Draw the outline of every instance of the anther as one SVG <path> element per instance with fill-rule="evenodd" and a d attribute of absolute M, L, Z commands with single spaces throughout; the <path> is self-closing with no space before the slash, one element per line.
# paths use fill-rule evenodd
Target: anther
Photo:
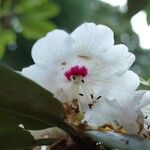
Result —
<path fill-rule="evenodd" d="M 94 98 L 93 95 L 93 94 L 90 95 L 91 97 L 92 100 Z"/>
<path fill-rule="evenodd" d="M 101 96 L 99 96 L 98 95 L 97 100 L 101 98 Z"/>
<path fill-rule="evenodd" d="M 81 93 L 78 94 L 81 96 L 83 96 L 83 94 Z"/>
<path fill-rule="evenodd" d="M 74 81 L 76 79 L 74 75 L 73 78 Z"/>
<path fill-rule="evenodd" d="M 79 108 L 75 108 L 77 109 L 74 109 L 75 113 L 79 113 L 79 111 L 80 113 Z"/>
<path fill-rule="evenodd" d="M 84 80 L 81 80 L 82 83 L 84 83 Z"/>
<path fill-rule="evenodd" d="M 126 140 L 126 144 L 129 144 L 129 140 Z"/>
<path fill-rule="evenodd" d="M 148 137 L 144 132 L 143 134 L 144 138 L 147 138 Z"/>
<path fill-rule="evenodd" d="M 147 117 L 149 116 L 145 116 L 145 119 L 149 118 Z"/>
<path fill-rule="evenodd" d="M 92 109 L 93 104 L 88 104 L 89 108 Z"/>
<path fill-rule="evenodd" d="M 71 106 L 70 107 L 75 113 L 79 113 L 80 111 L 79 110 L 79 106 L 77 105 L 76 107 L 78 108 L 75 108 Z"/>
<path fill-rule="evenodd" d="M 74 103 L 78 102 L 78 99 L 74 99 L 73 102 L 76 102 Z"/>

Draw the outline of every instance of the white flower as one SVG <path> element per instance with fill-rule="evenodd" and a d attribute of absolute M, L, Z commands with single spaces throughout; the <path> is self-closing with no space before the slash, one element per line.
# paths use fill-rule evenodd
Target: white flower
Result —
<path fill-rule="evenodd" d="M 102 100 L 98 102 L 97 105 L 93 106 L 93 109 L 88 111 L 85 113 L 85 117 L 83 121 L 87 121 L 88 124 L 95 127 L 102 126 L 106 124 L 112 124 L 116 123 L 120 126 L 127 131 L 127 133 L 140 135 L 141 136 L 148 137 L 150 132 L 150 91 L 136 91 L 134 94 L 134 98 L 128 101 L 122 105 L 119 104 L 117 100 L 112 100 L 112 101 L 105 99 L 100 99 Z"/>
<path fill-rule="evenodd" d="M 76 29 L 70 34 L 69 34 L 62 30 L 55 30 L 49 33 L 44 37 L 36 42 L 32 50 L 32 57 L 35 63 L 35 64 L 22 70 L 22 74 L 38 83 L 45 88 L 51 92 L 62 102 L 71 101 L 77 99 L 84 107 L 86 103 L 86 107 L 93 105 L 93 97 L 95 97 L 94 88 L 99 89 L 99 95 L 97 95 L 97 101 L 101 97 L 105 97 L 111 99 L 122 99 L 122 101 L 126 100 L 131 97 L 132 93 L 135 91 L 139 84 L 139 80 L 138 76 L 131 71 L 127 71 L 132 64 L 135 58 L 134 55 L 128 52 L 128 48 L 122 44 L 118 45 L 114 45 L 113 33 L 111 29 L 103 25 L 96 25 L 93 23 L 84 23 Z"/>

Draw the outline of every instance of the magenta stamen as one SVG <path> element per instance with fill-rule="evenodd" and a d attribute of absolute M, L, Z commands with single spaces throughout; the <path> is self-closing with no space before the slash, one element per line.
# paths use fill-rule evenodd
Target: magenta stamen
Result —
<path fill-rule="evenodd" d="M 88 71 L 86 67 L 85 66 L 79 67 L 80 66 L 76 66 L 72 67 L 67 71 L 64 73 L 65 77 L 70 81 L 71 80 L 71 76 L 80 76 L 85 77 L 87 75 Z"/>

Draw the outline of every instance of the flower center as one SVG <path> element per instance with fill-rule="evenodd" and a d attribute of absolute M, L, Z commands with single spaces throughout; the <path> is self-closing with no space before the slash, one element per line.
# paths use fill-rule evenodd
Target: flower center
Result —
<path fill-rule="evenodd" d="M 77 80 L 75 79 L 80 79 L 84 77 L 88 74 L 88 70 L 85 66 L 81 66 L 81 67 L 77 65 L 73 67 L 72 67 L 64 73 L 64 76 L 70 81 L 72 80 L 70 79 Z"/>

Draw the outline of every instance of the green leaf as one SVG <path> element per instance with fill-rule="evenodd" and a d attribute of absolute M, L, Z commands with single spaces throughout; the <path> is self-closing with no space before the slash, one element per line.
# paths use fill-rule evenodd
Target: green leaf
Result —
<path fill-rule="evenodd" d="M 147 16 L 147 21 L 149 25 L 150 23 L 150 1 L 146 8 Z"/>
<path fill-rule="evenodd" d="M 30 39 L 35 39 L 39 38 L 43 36 L 48 32 L 53 29 L 56 28 L 56 25 L 50 21 L 48 19 L 52 18 L 58 15 L 60 10 L 59 6 L 55 3 L 48 0 L 28 0 L 24 1 L 19 1 L 14 6 L 13 10 L 14 14 L 16 14 L 22 29 L 22 31 L 21 33 L 25 38 Z"/>
<path fill-rule="evenodd" d="M 61 103 L 53 97 L 53 95 L 35 83 L 23 77 L 19 74 L 1 65 L 0 66 L 0 119 L 0 130 L 4 131 L 12 128 L 19 125 L 19 124 L 23 124 L 27 129 L 34 130 L 46 128 L 54 126 L 58 126 L 59 128 L 62 124 L 63 128 L 65 126 L 63 120 L 64 119 L 63 112 L 63 107 Z"/>
<path fill-rule="evenodd" d="M 27 38 L 30 39 L 35 39 L 39 38 L 43 36 L 48 32 L 57 27 L 51 22 L 49 21 L 42 21 L 38 22 L 38 21 L 31 18 L 31 20 L 22 20 L 22 23 L 21 21 L 23 28 L 22 35 Z"/>
<path fill-rule="evenodd" d="M 0 17 L 6 16 L 10 14 L 11 1 L 9 0 L 1 0 L 0 3 Z"/>
<path fill-rule="evenodd" d="M 25 1 L 20 1 L 20 3 L 14 7 L 14 10 L 15 14 L 19 15 L 21 17 L 35 16 L 37 18 L 44 18 L 42 19 L 47 18 L 45 19 L 50 18 L 51 18 L 57 15 L 58 15 L 60 7 L 59 9 L 59 7 L 56 3 L 52 2 L 51 2 L 48 0 L 27 0 Z"/>
<path fill-rule="evenodd" d="M 10 131 L 8 131 L 2 134 L 0 134 L 0 148 L 4 150 L 11 150 L 15 149 L 20 150 L 32 150 L 32 148 L 36 146 L 49 145 L 50 145 L 57 141 L 56 140 L 47 138 L 43 139 L 41 139 L 35 140 L 33 136 L 32 136 L 30 132 L 20 127 L 17 127 L 15 128 Z"/>
<path fill-rule="evenodd" d="M 62 129 L 70 134 L 70 136 L 74 137 L 78 136 L 78 133 L 71 127 L 64 122 L 64 117 L 63 108 L 62 104 L 58 100 L 54 98 L 52 94 L 37 84 L 8 68 L 7 68 L 2 65 L 0 65 L 0 117 L 0 133 L 2 133 L 12 129 L 20 124 L 23 124 L 26 129 L 31 130 L 36 130 L 43 129 L 51 127 L 56 126 Z"/>
<path fill-rule="evenodd" d="M 3 28 L 0 26 L 0 36 L 1 34 L 0 43 L 0 58 L 2 58 L 5 52 L 5 48 L 7 45 L 15 43 L 16 37 L 16 36 L 15 32 L 11 31 L 12 30 L 7 30 Z"/>
<path fill-rule="evenodd" d="M 129 16 L 130 17 L 131 17 L 141 10 L 146 9 L 144 8 L 148 5 L 149 1 L 150 0 L 137 0 L 139 1 L 135 0 L 128 0 L 128 4 L 127 2 L 128 8 L 128 12 L 127 12 Z"/>
<path fill-rule="evenodd" d="M 26 12 L 22 12 L 24 13 L 18 16 L 18 17 L 22 19 L 22 20 L 24 19 L 31 18 L 31 17 L 37 20 L 41 20 L 48 19 L 52 18 L 58 15 L 59 13 L 59 9 L 60 9 L 56 4 L 52 3 L 47 2 L 49 3 L 41 5 L 40 5 L 37 7 L 33 7 L 33 9 L 25 11 Z"/>
<path fill-rule="evenodd" d="M 150 143 L 148 139 L 144 139 L 136 136 L 128 135 L 124 135 L 116 133 L 110 132 L 104 132 L 92 131 L 88 131 L 84 133 L 85 136 L 86 134 L 86 136 L 103 145 L 107 148 L 113 149 L 128 150 L 140 150 L 144 148 L 144 150 L 150 150 Z"/>
<path fill-rule="evenodd" d="M 0 134 L 0 148 L 3 150 L 11 150 L 15 149 L 22 150 L 25 148 L 32 147 L 32 148 L 34 147 L 36 142 L 35 141 L 33 137 L 30 133 L 30 132 L 23 129 L 19 127 L 17 127 L 8 132 L 5 132 L 5 134 Z"/>
<path fill-rule="evenodd" d="M 0 42 L 0 59 L 3 58 L 5 51 L 6 43 L 4 42 Z"/>
<path fill-rule="evenodd" d="M 22 13 L 26 11 L 29 11 L 38 6 L 43 5 L 41 4 L 46 3 L 49 1 L 47 0 L 41 0 L 43 1 L 39 0 L 27 0 L 23 1 L 18 1 L 16 5 L 15 4 L 14 8 L 15 13 L 19 14 L 17 13 Z"/>

